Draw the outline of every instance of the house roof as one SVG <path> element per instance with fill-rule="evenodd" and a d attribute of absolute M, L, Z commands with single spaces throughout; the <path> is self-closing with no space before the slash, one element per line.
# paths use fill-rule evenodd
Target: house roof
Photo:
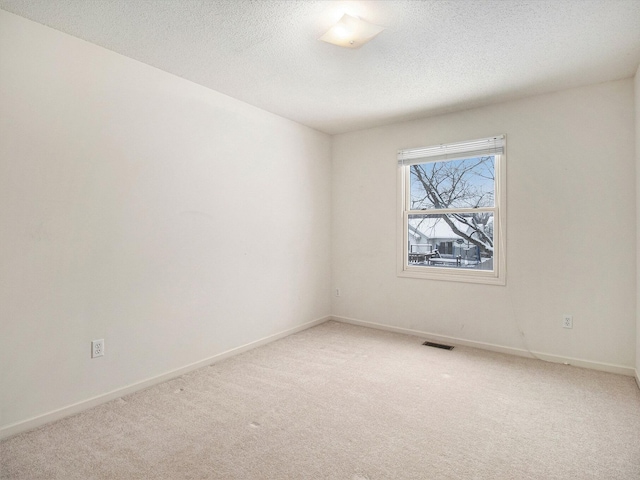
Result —
<path fill-rule="evenodd" d="M 443 221 L 437 222 L 434 226 L 430 226 L 426 229 L 424 225 L 418 226 L 419 222 L 414 220 L 409 220 L 409 230 L 420 236 L 420 240 L 414 235 L 417 243 L 435 238 L 437 239 L 448 238 L 458 238 L 452 232 L 449 226 Z"/>
<path fill-rule="evenodd" d="M 461 238 L 455 234 L 444 220 L 440 220 L 433 224 L 430 222 L 421 222 L 420 219 L 410 218 L 408 223 L 410 232 L 416 243 L 420 243 L 429 239 L 454 239 Z M 454 221 L 460 230 L 468 234 L 473 233 L 473 229 Z M 417 239 L 419 235 L 421 238 Z"/>

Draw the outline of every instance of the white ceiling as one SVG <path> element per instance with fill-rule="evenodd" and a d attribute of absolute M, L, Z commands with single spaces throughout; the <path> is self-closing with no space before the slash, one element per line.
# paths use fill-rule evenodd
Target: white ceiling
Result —
<path fill-rule="evenodd" d="M 633 76 L 640 61 L 640 0 L 445 0 L 327 1 L 299 0 L 0 0 L 0 8 L 52 27 L 319 130 L 332 134 L 442 113 L 555 90 Z M 370 43 L 357 50 L 345 49 L 316 40 L 346 12 L 387 28 Z"/>

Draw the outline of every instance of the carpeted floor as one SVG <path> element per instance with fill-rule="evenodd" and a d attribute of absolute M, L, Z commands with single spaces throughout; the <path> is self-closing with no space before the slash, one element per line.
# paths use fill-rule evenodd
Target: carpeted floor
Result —
<path fill-rule="evenodd" d="M 422 346 L 421 338 L 329 322 L 168 382 L 9 439 L 0 444 L 2 479 L 233 479 L 519 479 L 640 479 L 640 392 L 632 378 L 461 347 L 448 351 Z"/>

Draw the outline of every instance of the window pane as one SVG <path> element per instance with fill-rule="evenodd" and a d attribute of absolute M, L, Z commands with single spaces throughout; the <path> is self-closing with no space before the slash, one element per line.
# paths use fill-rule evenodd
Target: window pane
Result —
<path fill-rule="evenodd" d="M 410 166 L 410 202 L 409 209 L 414 210 L 432 209 L 494 207 L 495 175 L 495 156 L 486 156 L 459 160 L 425 163 Z"/>
<path fill-rule="evenodd" d="M 435 267 L 448 267 L 462 269 L 493 270 L 493 213 L 486 212 L 467 214 L 450 214 L 444 215 L 432 214 L 409 215 L 408 226 L 408 264 L 414 266 Z"/>

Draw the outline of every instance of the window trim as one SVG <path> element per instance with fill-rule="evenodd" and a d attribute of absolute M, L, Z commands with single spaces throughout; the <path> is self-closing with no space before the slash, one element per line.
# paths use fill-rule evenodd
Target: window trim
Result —
<path fill-rule="evenodd" d="M 492 285 L 506 285 L 506 138 L 503 134 L 504 152 L 500 154 L 494 154 L 495 181 L 495 195 L 493 207 L 484 207 L 480 210 L 493 212 L 494 218 L 494 271 L 471 270 L 432 266 L 428 267 L 413 266 L 408 263 L 408 219 L 410 214 L 426 214 L 423 210 L 416 211 L 407 209 L 410 204 L 410 164 L 405 165 L 398 161 L 397 170 L 397 210 L 399 214 L 397 218 L 397 276 L 412 278 L 451 281 Z M 459 213 L 478 213 L 478 209 L 455 208 L 438 210 L 438 213 L 454 212 Z M 473 151 L 469 156 L 463 158 L 473 158 Z M 442 159 L 436 159 L 431 161 L 442 161 Z"/>

